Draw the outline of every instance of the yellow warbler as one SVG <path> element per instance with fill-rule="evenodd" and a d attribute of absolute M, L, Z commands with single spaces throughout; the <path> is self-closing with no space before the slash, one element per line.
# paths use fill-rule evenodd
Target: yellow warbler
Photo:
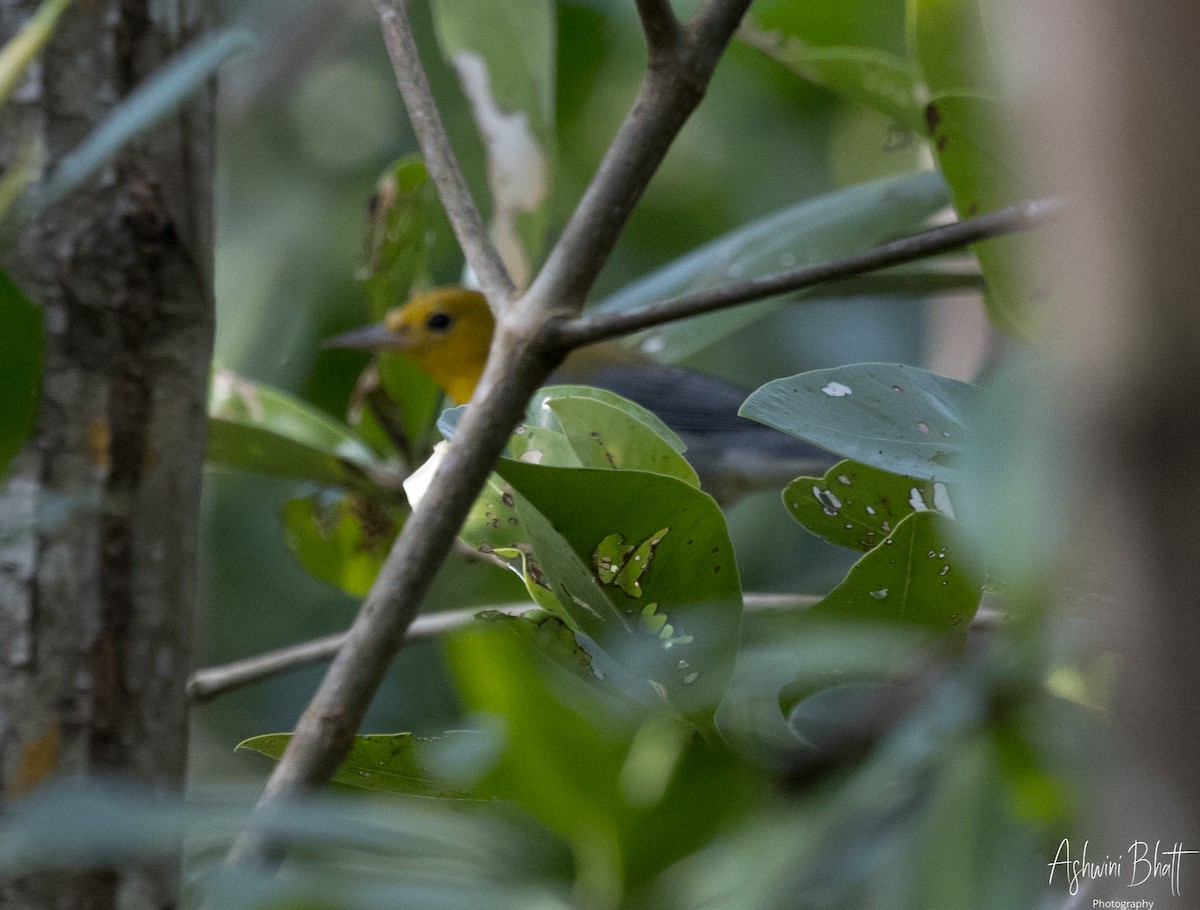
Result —
<path fill-rule="evenodd" d="M 683 439 L 688 448 L 687 457 L 700 476 L 705 488 L 719 499 L 728 500 L 748 491 L 780 486 L 799 474 L 824 472 L 836 459 L 827 452 L 736 415 L 747 393 L 715 377 L 647 360 L 619 345 L 610 343 L 590 346 L 573 352 L 551 378 L 557 382 L 587 384 L 609 389 L 654 412 Z M 419 296 L 388 313 L 383 322 L 347 332 L 326 341 L 326 347 L 401 352 L 431 377 L 455 403 L 469 402 L 483 371 L 495 324 L 482 293 L 449 286 Z"/>

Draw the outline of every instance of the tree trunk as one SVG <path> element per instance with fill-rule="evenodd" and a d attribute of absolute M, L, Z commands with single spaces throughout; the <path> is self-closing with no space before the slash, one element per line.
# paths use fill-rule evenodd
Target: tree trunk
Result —
<path fill-rule="evenodd" d="M 211 244 L 212 95 L 209 90 L 127 149 L 86 184 L 21 232 L 0 254 L 6 272 L 44 309 L 46 356 L 37 431 L 0 487 L 0 793 L 7 802 L 52 779 L 121 775 L 162 791 L 178 791 L 185 771 L 187 719 L 184 685 L 190 662 L 191 620 L 197 597 L 198 510 L 205 423 L 205 398 L 213 331 Z M 0 112 L 0 169 L 13 163 L 28 141 L 45 150 L 44 176 L 103 119 L 116 103 L 212 22 L 213 0 L 94 0 L 73 4 L 23 87 Z M 178 904 L 178 864 L 164 863 L 125 869 L 56 874 L 0 883 L 0 907 L 168 908 Z M 32 14 L 38 0 L 0 0 L 0 42 L 11 36 Z"/>
<path fill-rule="evenodd" d="M 1019 78 L 1036 111 L 1034 153 L 1057 187 L 1072 187 L 1072 215 L 1063 226 L 1055 258 L 1060 314 L 1056 341 L 1064 380 L 1053 399 L 1062 425 L 1073 429 L 1070 450 L 1087 478 L 1080 491 L 1091 509 L 1080 521 L 1088 539 L 1088 584 L 1109 596 L 1085 607 L 1105 646 L 1118 655 L 1119 675 L 1113 694 L 1113 738 L 1080 750 L 1081 771 L 1092 771 L 1100 820 L 1093 837 L 1093 855 L 1124 853 L 1128 882 L 1134 841 L 1200 851 L 1200 729 L 1195 721 L 1200 708 L 1200 539 L 1194 518 L 1200 497 L 1200 242 L 1195 223 L 1200 206 L 1200 123 L 1194 115 L 1200 63 L 1193 39 L 1200 31 L 1200 6 L 1167 0 L 1134 3 L 1026 0 L 1026 71 Z M 1162 898 L 1163 905 L 1195 906 L 1200 885 L 1200 855 L 1180 856 L 1176 894 L 1165 877 L 1123 895 L 1132 898 Z"/>

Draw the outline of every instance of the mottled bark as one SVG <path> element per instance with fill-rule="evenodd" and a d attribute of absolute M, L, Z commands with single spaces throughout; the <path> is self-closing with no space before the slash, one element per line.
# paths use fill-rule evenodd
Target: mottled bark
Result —
<path fill-rule="evenodd" d="M 0 488 L 0 795 L 8 801 L 49 780 L 119 773 L 164 791 L 180 788 L 185 766 L 187 718 L 184 686 L 190 663 L 191 618 L 196 601 L 199 491 L 204 435 L 204 400 L 213 332 L 211 245 L 212 92 L 205 93 L 120 155 L 84 186 L 24 229 L 0 253 L 3 267 L 45 311 L 47 357 L 37 431 Z M 16 160 L 23 143 L 34 141 L 45 149 L 44 175 L 91 131 L 121 98 L 211 23 L 212 0 L 94 0 L 75 4 L 65 15 L 50 46 L 15 97 L 0 113 L 0 168 Z M 177 868 L 168 862 L 136 868 L 41 876 L 0 884 L 3 907 L 172 907 L 177 901 Z M 0 41 L 12 35 L 37 6 L 36 0 L 0 0 Z"/>

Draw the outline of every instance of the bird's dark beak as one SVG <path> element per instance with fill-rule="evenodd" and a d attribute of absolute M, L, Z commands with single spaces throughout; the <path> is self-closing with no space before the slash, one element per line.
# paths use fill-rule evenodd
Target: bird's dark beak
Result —
<path fill-rule="evenodd" d="M 375 351 L 388 350 L 405 350 L 409 345 L 408 335 L 391 331 L 384 324 L 372 324 L 348 331 L 325 340 L 322 344 L 323 348 Z"/>

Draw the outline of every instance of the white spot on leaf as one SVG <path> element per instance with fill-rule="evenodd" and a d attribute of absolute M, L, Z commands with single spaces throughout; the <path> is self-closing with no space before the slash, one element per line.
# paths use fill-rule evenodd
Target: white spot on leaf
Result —
<path fill-rule="evenodd" d="M 821 390 L 827 395 L 831 397 L 844 397 L 852 394 L 851 388 L 839 382 L 830 382 Z"/>
<path fill-rule="evenodd" d="M 935 483 L 933 489 L 933 499 L 935 509 L 945 515 L 952 518 L 956 516 L 945 484 L 939 483 Z"/>
<path fill-rule="evenodd" d="M 403 481 L 403 487 L 412 508 L 416 509 L 427 491 L 437 469 L 443 461 L 449 446 L 447 442 L 443 441 L 436 444 L 430 457 L 418 468 Z"/>
<path fill-rule="evenodd" d="M 518 215 L 538 210 L 546 198 L 548 190 L 548 170 L 545 152 L 531 130 L 527 113 L 523 111 L 507 112 L 501 109 L 493 94 L 490 76 L 484 58 L 467 51 L 455 53 L 452 61 L 471 106 L 474 118 L 487 151 L 488 180 L 493 202 L 492 233 L 500 254 L 518 287 L 525 288 L 531 276 L 531 265 L 518 231 Z"/>

